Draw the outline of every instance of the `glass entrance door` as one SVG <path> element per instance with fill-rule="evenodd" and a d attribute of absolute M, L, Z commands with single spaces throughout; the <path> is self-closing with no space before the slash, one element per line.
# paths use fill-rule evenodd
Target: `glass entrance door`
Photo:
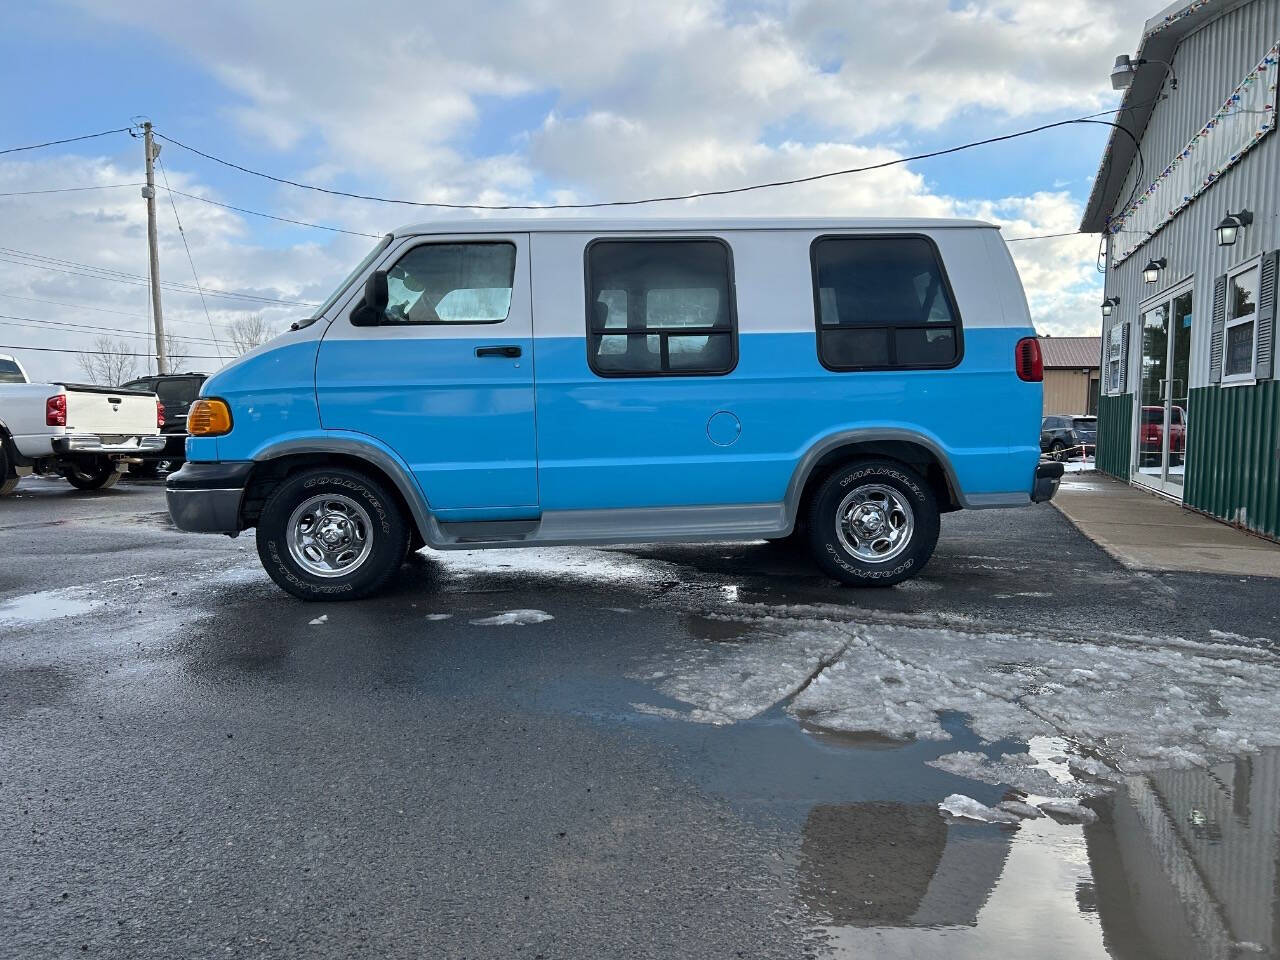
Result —
<path fill-rule="evenodd" d="M 1141 361 L 1139 403 L 1135 415 L 1137 420 L 1133 480 L 1182 499 L 1188 424 L 1189 360 L 1192 325 L 1192 289 L 1185 285 L 1142 313 Z"/>

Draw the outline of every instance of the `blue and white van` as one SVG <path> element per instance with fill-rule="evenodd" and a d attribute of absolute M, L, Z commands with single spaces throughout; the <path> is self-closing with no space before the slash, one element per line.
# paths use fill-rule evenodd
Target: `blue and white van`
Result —
<path fill-rule="evenodd" d="M 306 600 L 365 597 L 387 582 L 410 550 L 796 537 L 808 543 L 821 569 L 849 585 L 892 585 L 919 572 L 934 551 L 942 511 L 1027 505 L 1054 496 L 1063 467 L 1039 461 L 1042 364 L 1022 287 L 1007 248 L 992 224 L 931 220 L 528 220 L 432 223 L 400 229 L 384 237 L 310 319 L 210 376 L 190 414 L 186 465 L 167 480 L 167 499 L 175 524 L 184 530 L 233 534 L 255 527 L 261 561 L 280 587 Z"/>

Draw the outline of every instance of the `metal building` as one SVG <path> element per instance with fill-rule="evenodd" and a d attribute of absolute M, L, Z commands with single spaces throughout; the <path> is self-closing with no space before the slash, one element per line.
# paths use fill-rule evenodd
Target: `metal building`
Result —
<path fill-rule="evenodd" d="M 1039 337 L 1044 369 L 1043 394 L 1043 413 L 1047 416 L 1056 414 L 1067 415 L 1096 415 L 1099 392 L 1099 361 L 1100 341 L 1098 337 Z"/>
<path fill-rule="evenodd" d="M 1280 393 L 1273 356 L 1276 298 L 1277 250 L 1280 246 L 1280 140 L 1275 134 L 1280 50 L 1280 0 L 1181 0 L 1146 22 L 1136 54 L 1118 59 L 1112 80 L 1127 91 L 1100 166 L 1080 228 L 1103 235 L 1105 268 L 1098 469 L 1183 502 L 1186 506 L 1271 537 L 1280 537 Z"/>

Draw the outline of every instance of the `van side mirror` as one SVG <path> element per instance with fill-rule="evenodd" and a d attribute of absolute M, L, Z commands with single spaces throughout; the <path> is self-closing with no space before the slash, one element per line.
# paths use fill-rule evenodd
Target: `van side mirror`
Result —
<path fill-rule="evenodd" d="M 351 323 L 356 326 L 376 326 L 381 324 L 389 301 L 389 296 L 386 270 L 377 270 L 367 278 L 363 300 L 352 311 L 350 318 Z"/>

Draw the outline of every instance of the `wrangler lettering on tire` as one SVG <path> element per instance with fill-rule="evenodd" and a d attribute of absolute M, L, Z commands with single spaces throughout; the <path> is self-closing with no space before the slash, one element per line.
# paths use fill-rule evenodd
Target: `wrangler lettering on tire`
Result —
<path fill-rule="evenodd" d="M 853 586 L 890 586 L 917 574 L 933 553 L 939 533 L 939 514 L 935 496 L 925 481 L 915 471 L 893 460 L 860 460 L 836 468 L 818 488 L 808 503 L 808 524 L 811 550 L 818 565 L 833 578 Z"/>
<path fill-rule="evenodd" d="M 380 483 L 354 470 L 312 469 L 293 475 L 281 483 L 267 499 L 257 525 L 257 547 L 263 565 L 276 584 L 295 596 L 307 600 L 363 598 L 381 588 L 398 568 L 405 555 L 409 538 L 408 520 Z"/>

